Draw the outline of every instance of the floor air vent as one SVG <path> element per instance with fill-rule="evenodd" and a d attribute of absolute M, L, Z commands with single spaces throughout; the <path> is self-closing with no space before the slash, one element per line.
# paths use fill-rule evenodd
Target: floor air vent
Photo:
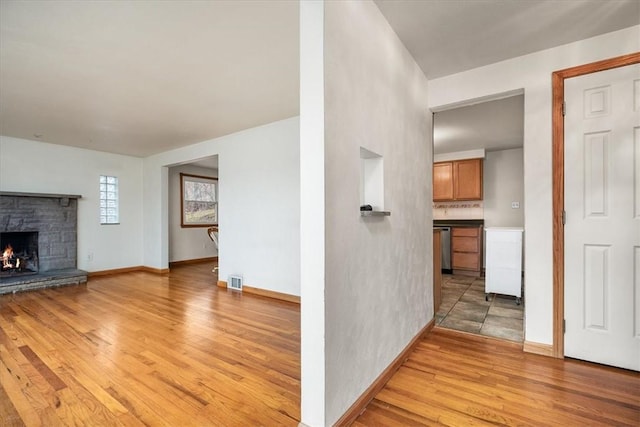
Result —
<path fill-rule="evenodd" d="M 229 289 L 242 291 L 243 285 L 243 281 L 242 276 L 238 276 L 230 275 L 228 281 L 228 287 Z"/>

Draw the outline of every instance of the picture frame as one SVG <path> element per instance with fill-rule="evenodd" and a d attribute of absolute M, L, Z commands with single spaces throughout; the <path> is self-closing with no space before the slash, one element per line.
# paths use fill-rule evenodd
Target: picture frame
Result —
<path fill-rule="evenodd" d="M 208 227 L 218 225 L 218 178 L 184 173 L 180 173 L 181 226 L 182 228 L 193 227 Z"/>

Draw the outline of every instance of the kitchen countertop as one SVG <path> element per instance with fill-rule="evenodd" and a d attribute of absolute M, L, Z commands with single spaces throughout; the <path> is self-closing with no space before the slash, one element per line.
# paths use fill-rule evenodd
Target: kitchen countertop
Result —
<path fill-rule="evenodd" d="M 484 219 L 471 219 L 459 220 L 447 219 L 445 220 L 434 220 L 433 223 L 434 227 L 441 226 L 466 227 L 476 227 L 484 225 Z"/>

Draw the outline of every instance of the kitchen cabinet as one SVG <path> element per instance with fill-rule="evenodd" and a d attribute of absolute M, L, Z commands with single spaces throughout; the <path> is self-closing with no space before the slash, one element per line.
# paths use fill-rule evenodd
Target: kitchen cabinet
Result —
<path fill-rule="evenodd" d="M 454 191 L 453 180 L 453 166 L 452 162 L 443 162 L 433 164 L 433 201 L 452 200 L 453 198 Z"/>
<path fill-rule="evenodd" d="M 482 200 L 482 158 L 454 161 L 433 163 L 433 201 L 439 201 L 472 200 Z"/>
<path fill-rule="evenodd" d="M 465 160 L 453 162 L 454 174 L 454 200 L 482 200 L 482 159 L 468 159 L 470 160 Z"/>
<path fill-rule="evenodd" d="M 451 234 L 452 268 L 455 273 L 462 274 L 479 275 L 481 271 L 482 259 L 482 227 L 452 227 Z"/>

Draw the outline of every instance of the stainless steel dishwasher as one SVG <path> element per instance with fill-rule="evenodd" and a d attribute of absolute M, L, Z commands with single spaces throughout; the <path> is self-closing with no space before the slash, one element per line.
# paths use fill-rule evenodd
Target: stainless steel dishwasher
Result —
<path fill-rule="evenodd" d="M 442 268 L 443 272 L 448 273 L 452 273 L 451 266 L 451 227 L 439 226 L 433 227 L 441 230 L 441 254 Z"/>

